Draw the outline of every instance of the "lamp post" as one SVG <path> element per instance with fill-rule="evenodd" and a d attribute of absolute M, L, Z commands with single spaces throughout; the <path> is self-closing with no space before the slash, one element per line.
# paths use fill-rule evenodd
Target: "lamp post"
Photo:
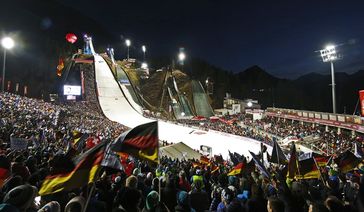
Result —
<path fill-rule="evenodd" d="M 14 47 L 14 41 L 13 39 L 9 37 L 6 37 L 1 40 L 1 43 L 4 49 L 3 64 L 3 68 L 2 72 L 3 70 L 2 77 L 2 92 L 4 92 L 5 79 L 5 75 L 6 59 L 6 50 L 9 49 L 10 49 Z"/>
<path fill-rule="evenodd" d="M 178 55 L 178 58 L 179 62 L 182 66 L 182 70 L 183 72 L 184 61 L 186 57 L 185 53 L 181 51 Z"/>
<path fill-rule="evenodd" d="M 145 58 L 146 54 L 146 46 L 144 45 L 142 46 L 143 56 L 143 61 L 145 61 L 145 60 L 146 56 Z"/>
<path fill-rule="evenodd" d="M 332 91 L 332 101 L 333 113 L 336 114 L 336 103 L 335 84 L 335 79 L 334 68 L 334 64 L 333 62 L 338 59 L 336 50 L 334 45 L 329 45 L 324 49 L 320 50 L 321 55 L 323 62 L 330 62 L 331 66 L 331 77 L 332 83 L 331 81 Z"/>
<path fill-rule="evenodd" d="M 128 38 L 127 40 L 126 38 L 125 43 L 127 47 L 127 58 L 129 61 L 129 48 L 131 44 L 131 42 Z"/>

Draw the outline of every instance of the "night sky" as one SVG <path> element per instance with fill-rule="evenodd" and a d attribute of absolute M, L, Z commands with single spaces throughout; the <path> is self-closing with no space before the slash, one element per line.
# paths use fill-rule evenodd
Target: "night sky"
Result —
<path fill-rule="evenodd" d="M 273 75 L 284 78 L 295 78 L 306 73 L 313 72 L 324 74 L 329 74 L 329 64 L 323 64 L 317 51 L 330 43 L 337 44 L 342 58 L 335 66 L 336 71 L 353 72 L 364 68 L 364 1 L 335 1 L 331 0 L 313 1 L 225 1 L 189 0 L 177 1 L 173 0 L 159 1 L 84 0 L 80 1 L 68 0 L 57 1 L 78 11 L 84 15 L 93 19 L 108 30 L 114 37 L 122 42 L 124 38 L 130 38 L 133 45 L 132 54 L 136 54 L 142 44 L 148 46 L 147 54 L 151 57 L 177 54 L 179 47 L 184 47 L 188 57 L 196 57 L 201 58 L 214 65 L 233 72 L 238 72 L 254 65 L 258 65 Z"/>

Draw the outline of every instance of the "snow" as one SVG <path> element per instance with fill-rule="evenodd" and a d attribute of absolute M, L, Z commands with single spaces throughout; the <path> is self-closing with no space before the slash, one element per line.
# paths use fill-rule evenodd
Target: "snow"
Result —
<path fill-rule="evenodd" d="M 210 130 L 209 132 L 190 127 L 178 125 L 174 123 L 158 120 L 159 134 L 159 139 L 172 143 L 182 142 L 194 149 L 200 149 L 201 144 L 212 148 L 212 154 L 221 154 L 224 158 L 228 158 L 228 150 L 249 156 L 250 156 L 249 151 L 256 153 L 260 152 L 260 142 L 249 138 Z M 150 122 L 155 120 L 146 118 L 136 111 L 131 105 L 135 104 L 132 99 L 130 94 L 122 94 L 129 91 L 126 89 L 122 92 L 109 67 L 104 59 L 95 53 L 95 75 L 97 87 L 99 103 L 106 117 L 113 121 L 117 122 L 131 128 L 141 124 Z M 268 152 L 271 152 L 272 148 L 268 146 Z"/>

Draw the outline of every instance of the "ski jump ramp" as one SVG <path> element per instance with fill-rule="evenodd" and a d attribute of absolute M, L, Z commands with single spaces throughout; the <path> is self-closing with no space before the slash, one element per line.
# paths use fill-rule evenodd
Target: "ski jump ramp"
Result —
<path fill-rule="evenodd" d="M 212 154 L 221 154 L 224 158 L 228 158 L 228 150 L 242 154 L 250 157 L 249 150 L 257 154 L 260 150 L 260 142 L 253 139 L 215 131 L 205 131 L 190 127 L 178 125 L 174 123 L 158 120 L 159 134 L 159 139 L 167 141 L 169 143 L 175 143 L 182 142 L 194 149 L 199 150 L 201 145 L 207 146 L 212 148 Z M 135 108 L 131 105 L 135 105 L 132 98 L 126 98 L 132 96 L 129 94 L 125 94 L 129 90 L 121 88 L 115 79 L 107 63 L 101 56 L 94 54 L 95 64 L 95 77 L 100 107 L 107 118 L 131 128 L 141 124 L 150 122 L 155 120 L 144 117 L 141 113 L 137 112 L 138 108 Z M 273 149 L 269 146 L 268 146 L 267 145 L 269 153 Z"/>

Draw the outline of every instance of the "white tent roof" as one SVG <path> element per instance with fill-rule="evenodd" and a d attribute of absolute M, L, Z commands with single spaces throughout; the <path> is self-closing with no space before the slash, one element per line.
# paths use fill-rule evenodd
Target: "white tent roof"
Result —
<path fill-rule="evenodd" d="M 181 160 L 186 159 L 184 160 L 193 159 L 197 159 L 199 160 L 201 156 L 201 154 L 191 148 L 182 142 L 180 142 L 178 143 L 163 147 L 160 148 L 160 152 L 161 156 L 166 156 L 172 158 Z"/>

